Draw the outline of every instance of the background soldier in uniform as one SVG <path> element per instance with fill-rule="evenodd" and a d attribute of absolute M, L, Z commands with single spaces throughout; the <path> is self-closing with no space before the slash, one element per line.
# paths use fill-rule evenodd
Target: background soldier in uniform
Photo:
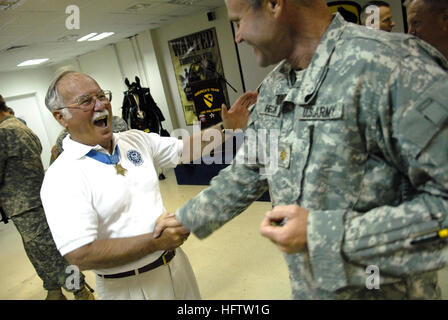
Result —
<path fill-rule="evenodd" d="M 345 22 L 339 14 L 332 16 L 325 0 L 226 0 L 228 16 L 236 25 L 235 42 L 246 41 L 253 47 L 259 66 L 280 63 L 263 81 L 255 107 L 251 113 L 247 131 L 279 130 L 278 148 L 270 150 L 268 142 L 255 144 L 253 139 L 247 139 L 232 164 L 211 181 L 210 186 L 176 212 L 176 216 L 161 220 L 155 231 L 155 237 L 165 227 L 180 223 L 200 238 L 204 238 L 243 211 L 269 188 L 273 207 L 261 224 L 261 233 L 272 241 L 284 252 L 290 275 L 293 299 L 383 299 L 440 298 L 436 271 L 448 264 L 448 251 L 444 238 L 448 232 L 448 154 L 446 150 L 448 109 L 448 65 L 433 48 L 409 35 L 380 32 Z M 278 153 L 278 170 L 271 175 L 259 174 L 270 162 L 252 164 L 240 160 L 246 156 L 245 152 L 264 145 L 269 160 Z M 366 286 L 367 266 L 377 266 L 381 274 L 381 289 L 369 290 Z"/>
<path fill-rule="evenodd" d="M 433 46 L 437 49 L 448 59 L 448 0 L 408 0 L 404 3 L 407 8 L 407 17 L 409 28 L 408 33 L 420 38 Z"/>
<path fill-rule="evenodd" d="M 0 201 L 5 212 L 14 223 L 22 238 L 25 250 L 38 275 L 43 281 L 44 288 L 48 290 L 47 299 L 52 300 L 66 299 L 61 290 L 62 286 L 74 293 L 76 299 L 87 300 L 93 300 L 93 296 L 85 287 L 84 277 L 81 273 L 80 288 L 72 289 L 65 287 L 67 277 L 66 268 L 69 264 L 60 254 L 56 248 L 46 220 L 40 197 L 40 190 L 44 175 L 44 171 L 40 156 L 42 147 L 38 137 L 21 121 L 10 114 L 4 100 L 0 95 Z"/>
<path fill-rule="evenodd" d="M 368 26 L 367 23 L 369 23 L 368 16 L 370 19 L 367 9 L 371 6 L 377 6 L 379 10 L 379 19 L 378 24 L 379 30 L 385 31 L 390 33 L 395 25 L 395 23 L 393 20 L 392 13 L 390 9 L 390 5 L 384 1 L 370 1 L 364 5 L 361 11 L 361 23 L 366 26 Z M 378 21 L 372 21 L 375 23 Z M 373 18 L 376 19 L 376 17 Z"/>

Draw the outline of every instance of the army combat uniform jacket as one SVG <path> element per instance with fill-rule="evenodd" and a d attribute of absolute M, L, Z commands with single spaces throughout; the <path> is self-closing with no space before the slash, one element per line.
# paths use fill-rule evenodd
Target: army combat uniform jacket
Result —
<path fill-rule="evenodd" d="M 0 199 L 6 213 L 10 218 L 30 210 L 41 206 L 40 190 L 44 176 L 44 170 L 40 156 L 42 148 L 39 138 L 22 122 L 13 116 L 9 116 L 0 121 Z"/>
<path fill-rule="evenodd" d="M 245 209 L 269 188 L 273 206 L 295 204 L 310 210 L 307 228 L 307 247 L 305 252 L 285 255 L 289 269 L 293 298 L 305 299 L 378 298 L 437 298 L 439 294 L 435 271 L 448 263 L 448 249 L 443 239 L 422 244 L 410 244 L 417 234 L 430 232 L 448 227 L 448 93 L 447 61 L 436 50 L 412 36 L 374 31 L 346 22 L 337 14 L 322 39 L 308 68 L 296 74 L 286 62 L 280 63 L 264 80 L 246 132 L 279 131 L 278 139 L 264 139 L 267 143 L 248 138 L 232 164 L 211 181 L 211 185 L 176 212 L 178 220 L 202 239 Z M 370 266 L 377 267 L 380 277 L 380 290 L 370 289 L 365 285 L 370 274 L 365 271 Z M 263 165 L 258 157 L 255 163 L 246 160 L 253 148 L 264 148 L 267 155 Z M 276 154 L 278 163 L 276 172 L 261 174 L 264 170 Z"/>

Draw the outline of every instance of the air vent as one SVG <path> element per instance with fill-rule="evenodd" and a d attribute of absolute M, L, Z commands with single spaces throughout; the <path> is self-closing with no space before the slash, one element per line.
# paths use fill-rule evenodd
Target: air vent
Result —
<path fill-rule="evenodd" d="M 26 45 L 19 45 L 17 46 L 12 46 L 8 48 L 5 50 L 6 52 L 10 51 L 17 50 L 29 47 Z"/>
<path fill-rule="evenodd" d="M 25 3 L 27 1 L 25 0 L 0 0 L 0 11 L 4 11 L 13 9 Z"/>
<path fill-rule="evenodd" d="M 126 9 L 126 11 L 133 12 L 142 10 L 146 9 L 152 5 L 148 3 L 138 3 Z"/>
<path fill-rule="evenodd" d="M 196 0 L 169 0 L 168 3 L 178 5 L 188 6 L 196 4 L 196 3 L 200 1 Z"/>
<path fill-rule="evenodd" d="M 56 40 L 59 42 L 68 42 L 77 40 L 79 37 L 80 36 L 75 34 L 73 35 L 68 35 L 61 37 Z"/>

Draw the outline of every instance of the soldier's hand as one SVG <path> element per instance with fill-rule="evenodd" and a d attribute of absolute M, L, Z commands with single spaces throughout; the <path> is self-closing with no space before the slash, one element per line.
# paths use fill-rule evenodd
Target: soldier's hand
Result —
<path fill-rule="evenodd" d="M 155 224 L 157 225 L 159 222 L 166 218 L 170 218 L 170 217 L 174 216 L 174 213 L 165 212 L 161 214 L 157 219 Z"/>
<path fill-rule="evenodd" d="M 261 224 L 260 230 L 261 234 L 271 240 L 282 252 L 289 253 L 296 253 L 304 250 L 307 242 L 307 223 L 309 211 L 297 205 L 290 205 L 286 206 L 277 206 L 273 208 L 273 210 L 267 212 L 266 215 Z"/>
<path fill-rule="evenodd" d="M 248 109 L 252 104 L 256 103 L 257 99 L 257 92 L 247 92 L 238 98 L 228 111 L 227 108 L 223 103 L 222 110 L 221 114 L 224 128 L 236 130 L 244 127 L 248 123 L 250 113 Z"/>

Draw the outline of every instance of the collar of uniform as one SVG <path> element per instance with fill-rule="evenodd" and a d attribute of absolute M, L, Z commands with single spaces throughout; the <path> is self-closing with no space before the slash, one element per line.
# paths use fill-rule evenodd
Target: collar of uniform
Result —
<path fill-rule="evenodd" d="M 9 116 L 7 116 L 0 120 L 0 124 L 6 120 L 11 119 L 9 118 L 13 118 L 13 116 L 11 115 Z"/>
<path fill-rule="evenodd" d="M 63 149 L 65 154 L 65 152 L 73 159 L 80 159 L 86 155 L 91 149 L 103 152 L 109 154 L 108 151 L 99 145 L 91 146 L 80 143 L 71 139 L 69 133 L 63 140 Z M 117 134 L 113 132 L 112 143 L 112 150 L 114 150 L 119 138 Z"/>
<path fill-rule="evenodd" d="M 316 49 L 316 51 L 309 66 L 305 69 L 302 81 L 297 82 L 293 85 L 301 90 L 290 90 L 284 101 L 289 101 L 297 105 L 307 105 L 312 101 L 320 86 L 328 70 L 328 64 L 337 42 L 342 35 L 347 23 L 338 12 L 334 16 L 332 21 Z M 284 62 L 284 63 L 279 70 L 284 76 L 287 80 L 292 69 L 289 63 Z"/>

